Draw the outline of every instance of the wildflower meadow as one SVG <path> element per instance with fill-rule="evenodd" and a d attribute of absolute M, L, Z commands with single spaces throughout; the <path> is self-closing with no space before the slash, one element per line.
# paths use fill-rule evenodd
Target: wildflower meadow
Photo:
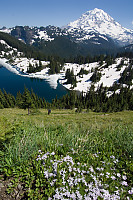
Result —
<path fill-rule="evenodd" d="M 133 199 L 133 125 L 133 112 L 128 112 L 116 113 L 108 115 L 90 113 L 84 113 L 80 114 L 73 111 L 63 111 L 55 110 L 50 116 L 46 114 L 46 112 L 41 110 L 34 115 L 28 116 L 26 112 L 21 113 L 21 120 L 19 119 L 20 114 L 17 109 L 15 115 L 10 109 L 10 116 L 8 110 L 2 111 L 5 115 L 1 117 L 0 124 L 1 130 L 5 130 L 4 136 L 2 135 L 3 131 L 1 131 L 1 149 L 0 153 L 1 159 L 0 169 L 1 177 L 0 182 L 4 185 L 8 181 L 4 193 L 10 199 L 55 200 L 58 199 L 64 200 L 68 199 L 73 200 L 118 200 Z M 5 128 L 8 124 L 8 129 Z"/>

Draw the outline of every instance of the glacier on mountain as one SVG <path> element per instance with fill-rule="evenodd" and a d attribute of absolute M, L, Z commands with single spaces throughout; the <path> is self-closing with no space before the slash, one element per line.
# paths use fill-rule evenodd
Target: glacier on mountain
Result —
<path fill-rule="evenodd" d="M 101 9 L 95 8 L 94 10 L 88 11 L 81 16 L 80 18 L 73 22 L 70 22 L 65 28 L 70 34 L 74 34 L 75 33 L 79 30 L 85 34 L 87 35 L 93 32 L 104 35 L 111 38 L 120 45 L 127 45 L 133 43 L 133 30 L 127 29 L 123 27 L 117 22 L 109 15 Z M 81 38 L 80 39 L 81 41 Z"/>

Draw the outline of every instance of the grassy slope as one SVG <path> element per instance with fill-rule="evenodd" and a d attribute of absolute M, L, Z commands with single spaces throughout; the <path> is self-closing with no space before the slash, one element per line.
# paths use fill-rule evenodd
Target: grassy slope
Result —
<path fill-rule="evenodd" d="M 131 111 L 127 111 L 115 113 L 106 114 L 100 113 L 92 113 L 94 112 L 85 113 L 87 112 L 76 114 L 74 110 L 52 110 L 52 112 L 49 116 L 47 113 L 47 110 L 42 109 L 37 112 L 34 114 L 29 115 L 27 114 L 27 110 L 15 109 L 3 109 L 0 113 L 0 139 L 4 140 L 9 137 L 10 138 L 16 130 L 19 127 L 23 126 L 28 127 L 28 124 L 32 124 L 33 128 L 34 126 L 40 128 L 49 129 L 52 127 L 58 131 L 59 127 L 71 135 L 71 132 L 78 131 L 79 131 L 82 136 L 84 137 L 82 133 L 85 133 L 85 136 L 88 131 L 94 132 L 98 132 L 102 136 L 104 132 L 108 131 L 109 130 L 110 132 L 114 131 L 119 128 L 123 130 L 124 129 L 128 128 L 133 131 L 133 112 Z"/>
<path fill-rule="evenodd" d="M 87 112 L 77 114 L 74 110 L 52 110 L 52 113 L 48 116 L 47 111 L 42 109 L 35 113 L 30 115 L 27 114 L 27 110 L 13 109 L 3 109 L 0 113 L 0 135 L 1 141 L 11 141 L 10 144 L 5 151 L 6 159 L 6 164 L 4 164 L 4 159 L 2 159 L 3 166 L 5 165 L 7 166 L 3 168 L 7 176 L 13 175 L 11 171 L 7 172 L 7 167 L 12 170 L 16 171 L 18 166 L 22 166 L 20 165 L 24 162 L 29 162 L 30 158 L 34 159 L 34 154 L 37 154 L 38 150 L 40 149 L 45 152 L 50 152 L 54 151 L 57 155 L 56 158 L 60 155 L 66 155 L 71 154 L 72 147 L 76 153 L 74 156 L 75 162 L 83 162 L 92 163 L 93 161 L 93 166 L 99 166 L 101 160 L 108 161 L 112 155 L 119 159 L 119 163 L 115 167 L 118 172 L 122 172 L 124 168 L 124 172 L 128 177 L 129 190 L 131 188 L 133 183 L 132 183 L 131 179 L 133 171 L 133 143 L 132 145 L 133 137 L 133 111 L 127 111 L 116 113 L 112 113 L 108 114 Z M 101 152 L 100 156 L 96 162 L 93 154 L 100 152 Z M 14 172 L 20 176 L 21 172 Z M 112 187 L 109 191 L 113 191 Z M 105 168 L 105 174 L 107 171 Z M 105 182 L 109 181 L 105 179 Z M 125 191 L 128 189 L 124 189 Z"/>
<path fill-rule="evenodd" d="M 127 126 L 127 125 L 132 127 L 133 123 L 133 111 L 128 111 L 113 113 L 106 114 L 100 113 L 92 113 L 94 112 L 85 113 L 87 112 L 76 114 L 74 110 L 52 110 L 51 116 L 47 114 L 47 110 L 42 109 L 37 112 L 37 113 L 29 115 L 28 117 L 27 112 L 27 110 L 15 109 L 4 109 L 0 110 L 0 111 L 0 130 L 2 130 L 6 124 L 7 123 L 11 124 L 7 127 L 9 128 L 12 123 L 24 121 L 25 122 L 31 122 L 40 126 L 41 125 L 49 125 L 53 124 L 56 125 L 70 123 L 70 124 L 75 123 L 78 125 L 82 125 L 86 128 L 102 129 L 117 125 L 123 125 Z M 1 123 L 3 118 L 4 121 L 6 122 L 3 124 Z"/>
<path fill-rule="evenodd" d="M 100 150 L 110 152 L 108 151 L 112 151 L 117 154 L 117 152 L 126 152 L 126 154 L 133 154 L 132 148 L 133 132 L 133 111 L 127 111 L 116 113 L 105 114 L 101 113 L 92 113 L 94 112 L 85 113 L 87 112 L 76 114 L 74 110 L 52 110 L 52 114 L 48 115 L 46 110 L 40 110 L 34 114 L 28 115 L 27 110 L 15 109 L 3 109 L 0 113 L 0 138 L 2 142 L 4 141 L 8 142 L 13 137 L 12 143 L 15 139 L 18 144 L 24 133 L 28 141 L 32 137 L 35 144 L 33 146 L 31 141 L 31 148 L 34 148 L 33 152 L 35 152 L 40 148 L 44 150 L 47 148 L 48 150 L 52 148 L 53 151 L 57 148 L 57 144 L 62 144 L 68 147 L 64 150 L 67 151 L 72 148 L 75 148 L 82 152 L 85 150 L 92 152 Z"/>

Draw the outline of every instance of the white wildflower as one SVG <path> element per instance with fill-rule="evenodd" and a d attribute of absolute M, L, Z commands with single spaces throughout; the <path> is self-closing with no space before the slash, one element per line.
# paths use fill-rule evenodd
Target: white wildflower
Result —
<path fill-rule="evenodd" d="M 133 188 L 130 188 L 132 189 L 128 191 L 129 194 L 133 194 Z"/>
<path fill-rule="evenodd" d="M 122 177 L 123 180 L 126 180 L 127 178 L 124 174 Z"/>
<path fill-rule="evenodd" d="M 110 156 L 110 158 L 115 159 L 115 156 L 111 155 L 113 156 Z"/>
<path fill-rule="evenodd" d="M 55 152 L 52 152 L 51 155 L 55 155 Z"/>
<path fill-rule="evenodd" d="M 78 192 L 80 191 L 76 190 L 76 193 L 79 200 L 82 200 L 82 195 Z"/>
<path fill-rule="evenodd" d="M 123 181 L 120 183 L 124 186 L 128 186 L 128 185 L 126 181 Z"/>
<path fill-rule="evenodd" d="M 117 178 L 115 176 L 111 176 L 111 179 L 114 180 Z"/>
<path fill-rule="evenodd" d="M 44 171 L 45 178 L 47 178 L 48 180 L 49 175 L 48 170 L 46 171 Z"/>
<path fill-rule="evenodd" d="M 92 166 L 89 167 L 91 168 L 89 168 L 91 172 L 94 172 L 94 170 Z"/>
<path fill-rule="evenodd" d="M 119 173 L 116 174 L 118 175 L 116 176 L 121 177 L 121 174 Z"/>

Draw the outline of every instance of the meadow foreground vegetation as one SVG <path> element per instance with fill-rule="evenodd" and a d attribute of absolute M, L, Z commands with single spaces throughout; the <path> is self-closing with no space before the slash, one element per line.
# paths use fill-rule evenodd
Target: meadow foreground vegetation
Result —
<path fill-rule="evenodd" d="M 12 199 L 70 199 L 133 199 L 133 141 L 133 111 L 127 111 L 112 113 L 98 113 L 82 111 L 82 113 L 76 113 L 75 110 L 53 110 L 49 116 L 47 110 L 43 109 L 31 111 L 30 115 L 28 115 L 26 110 L 14 108 L 9 108 L 7 109 L 2 109 L 0 113 L 0 133 L 1 149 L 0 154 L 1 158 L 0 173 L 1 180 L 0 181 L 3 186 L 1 195 L 1 199 L 7 198 Z"/>

